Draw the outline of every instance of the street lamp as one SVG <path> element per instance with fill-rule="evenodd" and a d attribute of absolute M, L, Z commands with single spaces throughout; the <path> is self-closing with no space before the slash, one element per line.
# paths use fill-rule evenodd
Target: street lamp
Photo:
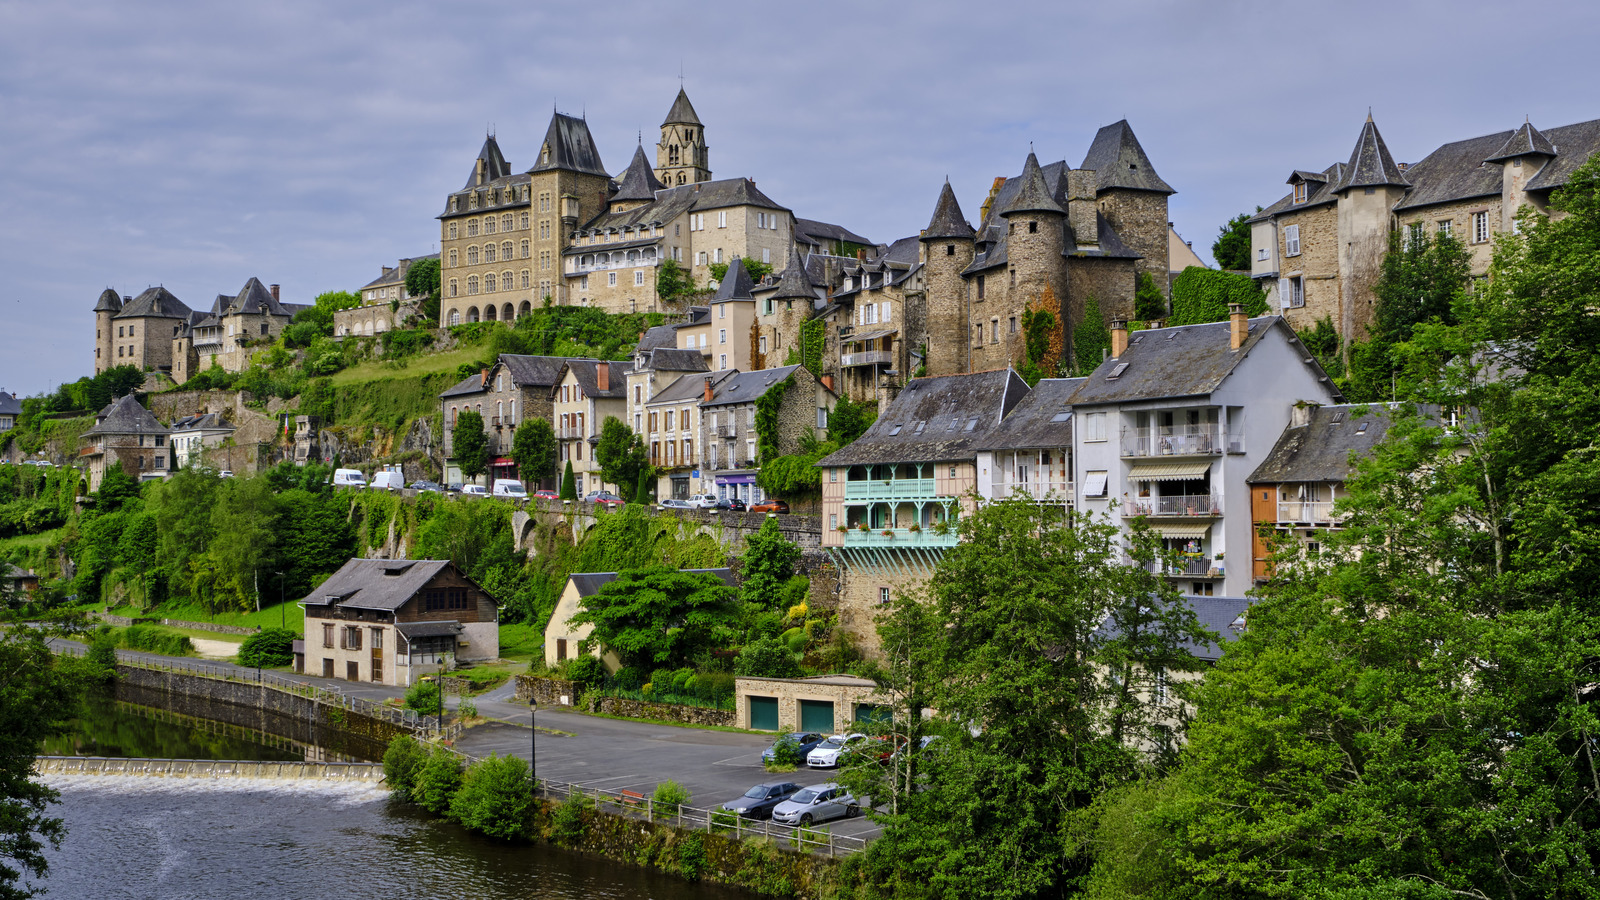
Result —
<path fill-rule="evenodd" d="M 532 789 L 537 793 L 538 787 L 536 768 L 536 741 L 537 733 L 536 720 L 537 698 L 530 698 L 530 776 Z"/>

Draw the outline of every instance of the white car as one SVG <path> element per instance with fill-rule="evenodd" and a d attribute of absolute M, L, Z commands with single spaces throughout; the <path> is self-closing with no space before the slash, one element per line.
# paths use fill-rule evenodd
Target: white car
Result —
<path fill-rule="evenodd" d="M 697 494 L 688 498 L 687 502 L 691 508 L 715 509 L 719 498 L 714 494 Z"/>
<path fill-rule="evenodd" d="M 833 819 L 854 817 L 860 813 L 858 801 L 836 782 L 806 787 L 775 807 L 772 813 L 772 820 L 783 824 L 806 826 Z"/>
<path fill-rule="evenodd" d="M 833 768 L 838 766 L 842 754 L 866 740 L 866 735 L 858 733 L 832 735 L 808 754 L 806 761 L 808 766 L 814 768 Z"/>
<path fill-rule="evenodd" d="M 461 488 L 460 495 L 464 497 L 479 497 L 488 496 L 488 491 L 484 486 L 475 484 L 464 484 Z"/>

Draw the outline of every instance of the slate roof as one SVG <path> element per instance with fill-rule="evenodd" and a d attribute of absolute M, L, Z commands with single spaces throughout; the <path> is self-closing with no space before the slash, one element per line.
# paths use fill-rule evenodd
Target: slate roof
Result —
<path fill-rule="evenodd" d="M 820 467 L 909 462 L 932 462 L 971 459 L 1007 415 L 1030 391 L 1018 374 L 1009 368 L 982 372 L 911 379 L 861 437 L 815 464 Z"/>
<path fill-rule="evenodd" d="M 1383 441 L 1392 422 L 1389 408 L 1383 404 L 1347 404 L 1323 406 L 1310 410 L 1307 425 L 1286 428 L 1266 458 L 1246 480 L 1250 483 L 1315 482 L 1345 482 L 1353 470 L 1352 459 L 1368 455 L 1377 444 Z"/>
<path fill-rule="evenodd" d="M 162 286 L 149 288 L 132 299 L 123 304 L 121 309 L 114 318 L 154 317 L 159 318 L 187 319 L 192 310 Z"/>
<path fill-rule="evenodd" d="M 964 217 L 953 189 L 947 179 L 940 192 L 933 214 L 927 227 L 921 236 L 922 240 L 947 239 L 951 238 L 964 239 L 972 239 L 976 232 Z"/>
<path fill-rule="evenodd" d="M 676 347 L 676 327 L 672 325 L 661 325 L 647 329 L 636 346 L 636 350 L 651 350 L 664 347 L 669 348 Z"/>
<path fill-rule="evenodd" d="M 578 591 L 580 597 L 589 597 L 595 595 L 607 584 L 617 579 L 619 572 L 600 572 L 596 573 L 569 573 L 569 581 Z M 731 588 L 736 585 L 730 568 L 703 568 L 699 569 L 681 569 L 680 572 L 692 574 L 713 574 Z"/>
<path fill-rule="evenodd" d="M 1410 186 L 1411 182 L 1395 163 L 1373 120 L 1369 116 L 1363 126 L 1340 181 L 1334 188 L 1334 192 L 1342 192 L 1356 187 L 1381 186 Z"/>
<path fill-rule="evenodd" d="M 677 404 L 687 401 L 698 401 L 703 397 L 705 381 L 710 378 L 714 392 L 717 386 L 727 379 L 739 374 L 737 370 L 721 370 L 714 372 L 685 374 L 674 381 L 664 389 L 656 392 L 646 404 L 647 407 L 657 405 Z"/>
<path fill-rule="evenodd" d="M 403 623 L 396 623 L 396 630 L 409 641 L 420 638 L 447 636 L 461 634 L 464 629 L 458 621 L 452 620 Z"/>
<path fill-rule="evenodd" d="M 218 412 L 186 416 L 173 421 L 170 431 L 174 433 L 188 431 L 224 430 L 229 431 L 236 430 L 234 426 L 228 422 Z"/>
<path fill-rule="evenodd" d="M 1068 400 L 1085 379 L 1081 378 L 1042 379 L 1034 387 L 982 441 L 976 442 L 975 450 L 1070 447 L 1072 434 L 1071 407 Z"/>
<path fill-rule="evenodd" d="M 1524 125 L 1514 131 L 1502 146 L 1484 161 L 1493 162 L 1507 160 L 1519 156 L 1534 154 L 1553 156 L 1557 155 L 1552 143 L 1527 120 Z"/>
<path fill-rule="evenodd" d="M 484 382 L 484 374 L 476 373 L 464 379 L 460 382 L 444 391 L 439 395 L 442 400 L 452 397 L 483 393 L 486 389 Z"/>
<path fill-rule="evenodd" d="M 558 375 L 557 382 L 563 379 L 565 371 L 571 371 L 586 397 L 599 399 L 614 398 L 624 398 L 626 394 L 626 370 L 625 363 L 614 361 L 607 361 L 611 368 L 608 375 L 608 389 L 604 391 L 599 390 L 598 385 L 597 366 L 603 361 L 591 359 L 565 359 L 562 374 Z"/>
<path fill-rule="evenodd" d="M 1036 155 L 1030 151 L 1024 163 L 1018 188 L 1006 203 L 1000 207 L 999 215 L 1003 217 L 1028 212 L 1049 212 L 1063 215 L 1065 210 L 1053 195 L 1052 189 L 1046 182 Z"/>
<path fill-rule="evenodd" d="M 654 201 L 629 210 L 617 212 L 603 212 L 579 229 L 579 235 L 650 225 L 664 226 L 685 212 L 747 205 L 789 212 L 787 208 L 778 204 L 756 188 L 755 183 L 743 178 L 701 182 L 663 189 L 655 194 Z M 614 243 L 603 246 L 573 245 L 563 253 L 607 251 L 631 245 Z M 664 236 L 641 239 L 630 246 L 652 246 L 664 240 Z"/>
<path fill-rule="evenodd" d="M 558 383 L 563 364 L 567 362 L 569 358 L 512 354 L 501 354 L 497 361 L 505 366 L 513 381 L 517 386 L 548 387 Z"/>
<path fill-rule="evenodd" d="M 556 170 L 561 170 L 610 177 L 602 162 L 596 145 L 585 120 L 554 112 L 542 145 L 538 161 L 526 174 Z"/>
<path fill-rule="evenodd" d="M 701 404 L 702 408 L 707 408 L 748 403 L 765 394 L 767 390 L 786 379 L 800 366 L 795 365 L 747 372 L 735 371 L 734 376 L 715 383 L 712 400 Z"/>
<path fill-rule="evenodd" d="M 1545 134 L 1558 153 L 1556 158 L 1548 161 L 1535 177 L 1526 182 L 1525 189 L 1529 191 L 1546 190 L 1565 185 L 1574 171 L 1590 158 L 1593 153 L 1600 152 L 1600 118 L 1546 130 Z"/>
<path fill-rule="evenodd" d="M 1304 178 L 1307 184 L 1307 200 L 1302 203 L 1293 203 L 1293 191 L 1248 220 L 1250 222 L 1263 221 L 1275 215 L 1294 210 L 1304 209 L 1337 202 L 1335 191 L 1336 184 L 1343 177 L 1344 163 L 1334 163 L 1316 179 Z M 1297 169 L 1286 182 L 1292 184 L 1305 173 Z"/>
<path fill-rule="evenodd" d="M 1199 625 L 1220 637 L 1220 645 L 1207 642 L 1203 644 L 1185 643 L 1185 649 L 1198 659 L 1213 661 L 1220 659 L 1227 645 L 1237 640 L 1242 633 L 1233 627 L 1236 622 L 1243 627 L 1252 600 L 1248 598 L 1210 597 L 1184 597 L 1185 601 L 1194 609 Z"/>
<path fill-rule="evenodd" d="M 1124 119 L 1098 130 L 1080 168 L 1096 170 L 1097 176 L 1097 191 L 1119 188 L 1150 191 L 1168 194 L 1177 193 L 1156 172 L 1128 122 Z"/>
<path fill-rule="evenodd" d="M 1409 167 L 1406 173 L 1412 188 L 1394 209 L 1401 210 L 1483 196 L 1500 196 L 1502 189 L 1503 174 L 1500 165 L 1484 165 L 1485 158 L 1508 141 L 1513 135 L 1512 131 L 1493 134 L 1444 144 L 1417 163 Z"/>
<path fill-rule="evenodd" d="M 134 395 L 128 394 L 114 401 L 98 413 L 96 425 L 83 435 L 110 435 L 143 434 L 166 435 L 171 431 L 159 422 L 149 410 L 139 404 Z"/>
<path fill-rule="evenodd" d="M 800 259 L 797 247 L 791 246 L 787 262 L 783 270 L 779 273 L 776 292 L 771 296 L 771 300 L 787 300 L 798 299 L 815 300 L 816 296 L 805 266 Z"/>
<path fill-rule="evenodd" d="M 1137 331 L 1130 335 L 1130 344 L 1121 356 L 1105 360 L 1085 379 L 1069 401 L 1074 406 L 1137 401 L 1157 398 L 1203 396 L 1213 393 L 1255 346 L 1275 329 L 1281 329 L 1283 338 L 1298 348 L 1304 361 L 1337 397 L 1337 391 L 1285 321 L 1279 316 L 1262 316 L 1249 320 L 1249 333 L 1239 351 L 1232 350 L 1229 321 Z"/>
<path fill-rule="evenodd" d="M 479 185 L 476 161 L 482 160 L 485 164 L 484 182 L 511 176 L 512 170 L 502 153 L 494 135 L 488 135 L 476 159 L 471 173 L 462 190 L 468 190 Z"/>
<path fill-rule="evenodd" d="M 684 89 L 681 87 L 662 125 L 675 124 L 692 124 L 698 126 L 702 124 L 688 98 Z"/>
<path fill-rule="evenodd" d="M 121 298 L 114 289 L 107 288 L 101 294 L 93 311 L 98 312 L 108 311 L 114 313 L 120 311 L 123 305 Z"/>
<path fill-rule="evenodd" d="M 698 349 L 679 349 L 675 347 L 660 347 L 642 352 L 646 358 L 644 368 L 652 371 L 695 372 L 708 372 L 709 368 L 704 356 Z"/>
<path fill-rule="evenodd" d="M 282 304 L 272 296 L 270 290 L 255 277 L 250 277 L 237 295 L 230 297 L 226 295 L 219 295 L 214 303 L 212 311 L 213 315 L 233 315 L 231 314 L 290 316 L 306 306 L 296 304 Z"/>
<path fill-rule="evenodd" d="M 21 415 L 22 410 L 20 402 L 15 395 L 0 390 L 0 415 L 5 415 L 16 416 Z"/>
<path fill-rule="evenodd" d="M 661 190 L 665 187 L 655 175 L 643 150 L 642 145 L 638 145 L 628 168 L 620 179 L 618 190 L 609 200 L 614 201 L 631 201 L 640 200 L 649 201 L 655 199 L 655 192 Z"/>
<path fill-rule="evenodd" d="M 352 558 L 300 602 L 308 606 L 337 606 L 376 610 L 398 610 L 447 567 L 455 568 L 450 560 L 397 560 Z M 464 578 L 466 574 L 457 570 L 457 574 Z"/>
<path fill-rule="evenodd" d="M 808 243 L 820 246 L 825 246 L 834 241 L 842 241 L 871 246 L 875 243 L 870 239 L 838 225 L 796 217 L 795 222 L 795 234 L 797 240 L 808 239 Z"/>
<path fill-rule="evenodd" d="M 712 301 L 713 303 L 740 300 L 753 300 L 754 284 L 740 257 L 734 256 L 730 260 L 726 274 L 719 284 L 718 290 Z"/>
<path fill-rule="evenodd" d="M 1092 248 L 1076 246 L 1076 242 L 1065 245 L 1062 251 L 1064 256 L 1074 257 L 1118 258 L 1141 259 L 1142 255 L 1128 247 L 1120 238 L 1103 214 L 1096 211 L 1097 246 Z"/>
<path fill-rule="evenodd" d="M 381 275 L 367 284 L 362 286 L 362 290 L 390 285 L 403 284 L 408 266 L 423 260 L 440 258 L 438 252 L 426 255 L 409 258 L 402 258 L 396 267 L 382 267 L 383 271 Z"/>

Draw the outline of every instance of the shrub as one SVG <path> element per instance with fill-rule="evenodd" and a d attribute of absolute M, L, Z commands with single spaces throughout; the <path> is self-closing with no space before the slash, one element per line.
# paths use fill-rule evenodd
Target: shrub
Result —
<path fill-rule="evenodd" d="M 1168 326 L 1227 321 L 1229 314 L 1229 303 L 1241 303 L 1249 316 L 1258 316 L 1267 312 L 1264 293 L 1248 275 L 1190 266 L 1172 284 L 1172 314 L 1168 321 Z"/>
<path fill-rule="evenodd" d="M 299 637 L 299 633 L 293 630 L 284 628 L 267 628 L 246 638 L 242 643 L 237 654 L 238 665 L 249 667 L 272 667 L 288 665 L 293 662 L 293 642 Z"/>
<path fill-rule="evenodd" d="M 193 644 L 187 636 L 171 630 L 149 625 L 135 625 L 123 630 L 120 643 L 126 648 L 166 655 L 185 656 L 194 653 Z"/>
<path fill-rule="evenodd" d="M 678 852 L 678 862 L 681 875 L 687 880 L 693 882 L 698 881 L 708 867 L 707 855 L 704 846 L 703 836 L 699 834 L 692 834 L 679 845 Z"/>
<path fill-rule="evenodd" d="M 773 762 L 781 766 L 797 768 L 805 761 L 801 751 L 801 745 L 791 732 L 786 732 L 780 735 L 773 748 Z"/>
<path fill-rule="evenodd" d="M 603 684 L 607 675 L 603 665 L 597 657 L 585 653 L 568 660 L 564 668 L 564 677 L 568 680 L 575 681 L 590 687 L 597 687 Z"/>
<path fill-rule="evenodd" d="M 527 837 L 527 825 L 533 800 L 529 768 L 525 761 L 514 756 L 500 757 L 492 755 L 468 768 L 451 803 L 450 815 L 467 828 L 500 840 L 515 840 Z"/>
<path fill-rule="evenodd" d="M 658 784 L 653 793 L 653 800 L 654 808 L 657 812 L 669 815 L 677 815 L 681 807 L 688 804 L 692 798 L 692 794 L 680 784 L 671 780 L 666 780 Z"/>
<path fill-rule="evenodd" d="M 711 830 L 716 833 L 734 830 L 737 825 L 738 817 L 736 813 L 719 808 L 712 810 L 711 819 Z"/>
<path fill-rule="evenodd" d="M 414 800 L 424 808 L 439 815 L 449 814 L 452 801 L 462 782 L 462 770 L 459 758 L 445 747 L 436 747 L 415 777 L 413 792 Z"/>
<path fill-rule="evenodd" d="M 440 713 L 442 697 L 441 687 L 437 681 L 430 680 L 416 682 L 407 690 L 404 700 L 405 707 L 423 714 L 431 715 Z"/>
<path fill-rule="evenodd" d="M 612 683 L 618 688 L 625 690 L 638 690 L 644 682 L 644 674 L 638 667 L 622 667 L 612 677 Z"/>
<path fill-rule="evenodd" d="M 735 692 L 735 678 L 732 673 L 724 672 L 703 672 L 698 677 L 698 692 L 700 696 L 710 699 L 722 699 L 731 698 Z"/>
<path fill-rule="evenodd" d="M 458 706 L 458 715 L 464 718 L 474 718 L 478 716 L 478 710 L 474 702 L 468 699 L 463 699 Z"/>
<path fill-rule="evenodd" d="M 104 677 L 108 680 L 115 677 L 117 660 L 116 655 L 116 644 L 114 635 L 104 632 L 96 634 L 91 640 L 85 658 L 86 662 L 104 672 Z"/>
<path fill-rule="evenodd" d="M 765 637 L 745 645 L 735 662 L 734 671 L 736 675 L 751 677 L 791 678 L 800 676 L 800 669 L 792 651 L 784 639 L 777 637 Z M 805 632 L 797 629 L 802 638 Z"/>
<path fill-rule="evenodd" d="M 570 797 L 556 808 L 551 817 L 551 836 L 556 843 L 571 847 L 582 839 L 587 829 L 585 811 L 592 806 L 592 802 L 582 794 Z"/>
<path fill-rule="evenodd" d="M 403 800 L 410 800 L 420 770 L 428 760 L 428 753 L 417 741 L 408 735 L 401 735 L 393 739 L 386 750 L 383 759 L 385 778 L 395 796 Z"/>

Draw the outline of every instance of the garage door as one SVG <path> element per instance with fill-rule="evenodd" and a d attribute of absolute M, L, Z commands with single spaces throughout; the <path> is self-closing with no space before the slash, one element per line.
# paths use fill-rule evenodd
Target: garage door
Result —
<path fill-rule="evenodd" d="M 875 723 L 887 723 L 892 721 L 892 712 L 889 708 L 879 705 L 862 703 L 855 705 L 855 722 L 863 725 Z"/>
<path fill-rule="evenodd" d="M 832 733 L 835 727 L 834 710 L 834 704 L 830 701 L 800 700 L 800 730 L 820 732 L 825 734 Z"/>
<path fill-rule="evenodd" d="M 749 696 L 750 727 L 754 730 L 778 731 L 779 727 L 778 699 L 771 697 L 761 697 Z"/>

